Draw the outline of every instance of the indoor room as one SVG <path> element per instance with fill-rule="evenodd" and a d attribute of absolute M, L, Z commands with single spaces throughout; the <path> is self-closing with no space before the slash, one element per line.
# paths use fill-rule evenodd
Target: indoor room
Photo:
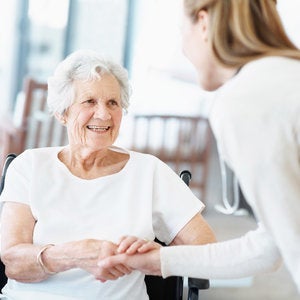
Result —
<path fill-rule="evenodd" d="M 194 195 L 202 201 L 205 206 L 203 216 L 215 233 L 217 241 L 223 241 L 239 237 L 257 228 L 257 217 L 247 202 L 241 189 L 239 180 L 221 156 L 208 118 L 218 91 L 207 91 L 200 86 L 197 71 L 182 51 L 182 1 L 167 0 L 0 0 L 0 163 L 2 172 L 8 153 L 22 154 L 26 149 L 63 146 L 69 144 L 66 129 L 50 113 L 46 103 L 48 90 L 47 81 L 58 64 L 69 54 L 80 49 L 92 50 L 113 60 L 124 67 L 128 72 L 130 87 L 130 105 L 127 113 L 124 113 L 121 127 L 114 145 L 135 151 L 154 155 L 164 162 L 178 175 L 186 169 L 191 173 L 189 187 Z M 199 290 L 199 300 L 296 300 L 300 298 L 297 288 L 286 266 L 282 264 L 275 272 L 240 278 L 220 279 L 209 279 L 209 289 Z M 300 20 L 298 16 L 300 9 L 300 2 L 296 0 L 277 0 L 277 8 L 288 36 L 296 46 L 300 48 Z M 188 278 L 184 277 L 183 299 L 187 299 L 188 287 Z M 281 72 L 275 68 L 273 72 Z"/>

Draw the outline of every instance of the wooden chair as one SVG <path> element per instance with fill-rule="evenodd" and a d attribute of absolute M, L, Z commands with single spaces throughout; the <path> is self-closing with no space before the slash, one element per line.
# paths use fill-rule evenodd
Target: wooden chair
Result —
<path fill-rule="evenodd" d="M 212 137 L 210 127 L 206 118 L 199 116 L 156 115 L 137 114 L 133 118 L 133 132 L 131 145 L 130 149 L 155 155 L 168 164 L 177 173 L 183 169 L 188 169 L 193 175 L 190 185 L 191 189 L 195 191 L 201 200 L 205 200 L 211 145 Z"/>
<path fill-rule="evenodd" d="M 14 111 L 12 116 L 4 118 L 3 119 L 0 125 L 0 146 L 1 152 L 0 163 L 2 168 L 5 159 L 8 153 L 14 153 L 19 154 L 28 148 L 48 146 L 56 146 L 65 144 L 67 137 L 65 127 L 62 126 L 49 114 L 46 103 L 47 95 L 47 84 L 38 81 L 32 78 L 25 78 L 23 91 L 19 93 L 16 103 Z"/>

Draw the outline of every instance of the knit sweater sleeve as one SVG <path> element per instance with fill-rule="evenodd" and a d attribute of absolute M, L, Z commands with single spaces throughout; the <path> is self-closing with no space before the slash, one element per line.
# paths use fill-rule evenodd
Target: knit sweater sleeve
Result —
<path fill-rule="evenodd" d="M 249 232 L 242 237 L 223 242 L 200 246 L 185 246 L 163 247 L 160 252 L 162 273 L 163 277 L 174 276 L 184 276 L 200 278 L 217 279 L 225 279 L 245 277 L 255 275 L 260 273 L 272 271 L 280 266 L 281 262 L 281 257 L 277 248 L 272 238 L 264 229 L 260 224 L 257 230 Z"/>

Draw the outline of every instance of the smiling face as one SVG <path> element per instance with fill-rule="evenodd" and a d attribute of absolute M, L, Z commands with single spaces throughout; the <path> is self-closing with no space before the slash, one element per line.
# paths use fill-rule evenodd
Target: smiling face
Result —
<path fill-rule="evenodd" d="M 121 103 L 121 91 L 120 86 L 115 77 L 109 74 L 105 74 L 99 79 L 88 81 L 75 81 L 74 83 L 75 101 L 67 110 L 64 116 L 68 132 L 69 142 L 71 147 L 87 148 L 92 151 L 95 151 L 105 149 L 111 146 L 115 141 L 118 135 L 123 113 Z"/>

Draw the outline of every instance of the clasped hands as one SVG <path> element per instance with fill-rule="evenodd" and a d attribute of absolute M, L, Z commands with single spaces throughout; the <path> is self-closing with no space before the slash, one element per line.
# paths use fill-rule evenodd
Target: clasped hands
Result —
<path fill-rule="evenodd" d="M 99 259 L 97 264 L 98 266 L 97 279 L 103 282 L 110 280 L 114 280 L 127 274 L 130 274 L 134 270 L 138 270 L 146 274 L 161 275 L 160 266 L 160 257 L 159 252 L 161 245 L 153 241 L 150 241 L 132 236 L 125 236 L 120 239 L 114 252 Z"/>

